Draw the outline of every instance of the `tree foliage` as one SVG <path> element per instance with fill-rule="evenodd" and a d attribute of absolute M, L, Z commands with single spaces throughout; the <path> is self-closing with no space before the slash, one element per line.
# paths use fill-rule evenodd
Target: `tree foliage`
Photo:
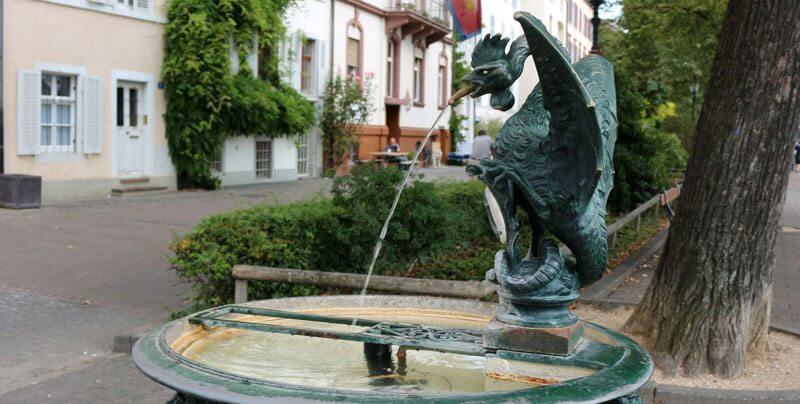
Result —
<path fill-rule="evenodd" d="M 489 136 L 494 140 L 497 136 L 504 123 L 504 120 L 497 118 L 490 118 L 481 121 L 476 124 L 476 131 L 485 130 Z"/>
<path fill-rule="evenodd" d="M 371 87 L 369 79 L 362 83 L 356 80 L 345 79 L 338 75 L 327 83 L 320 121 L 320 127 L 323 137 L 323 146 L 328 158 L 328 168 L 333 169 L 342 163 L 345 157 L 357 147 L 359 143 L 357 126 L 365 124 L 373 111 L 371 100 Z"/>
<path fill-rule="evenodd" d="M 601 33 L 604 55 L 611 59 L 616 69 L 625 72 L 623 78 L 631 84 L 633 88 L 643 96 L 645 116 L 650 116 L 665 102 L 675 103 L 676 114 L 663 121 L 664 130 L 677 134 L 686 148 L 690 148 L 694 127 L 691 116 L 692 101 L 691 86 L 697 84 L 699 88 L 696 105 L 698 112 L 709 77 L 718 35 L 728 0 L 622 0 L 623 13 L 615 30 L 609 30 L 607 25 Z"/>
<path fill-rule="evenodd" d="M 162 72 L 166 88 L 167 110 L 165 116 L 167 138 L 171 156 L 178 172 L 179 187 L 214 187 L 210 167 L 219 154 L 225 136 L 244 135 L 291 136 L 304 133 L 314 125 L 314 106 L 293 89 L 282 82 L 278 70 L 279 59 L 276 51 L 285 34 L 281 18 L 292 0 L 170 0 L 167 13 L 168 21 L 165 31 L 165 54 Z M 264 72 L 265 82 L 255 78 L 247 63 L 247 56 L 261 48 L 267 56 L 259 70 Z M 232 43 L 241 67 L 238 72 L 232 70 L 230 55 Z"/>
<path fill-rule="evenodd" d="M 623 0 L 623 17 L 615 24 L 604 24 L 601 31 L 603 54 L 614 63 L 617 88 L 619 130 L 615 155 L 615 186 L 609 201 L 610 210 L 628 211 L 669 185 L 670 181 L 680 177 L 685 165 L 693 131 L 691 85 L 699 84 L 697 108 L 701 105 L 705 84 L 708 80 L 718 35 L 727 2 L 723 0 Z"/>

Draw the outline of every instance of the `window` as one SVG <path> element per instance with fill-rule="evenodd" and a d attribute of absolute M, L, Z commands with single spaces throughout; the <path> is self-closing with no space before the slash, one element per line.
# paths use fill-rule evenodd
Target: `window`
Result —
<path fill-rule="evenodd" d="M 46 152 L 73 152 L 75 148 L 75 130 L 77 77 L 68 75 L 43 73 L 41 77 L 41 112 L 39 150 Z"/>
<path fill-rule="evenodd" d="M 220 148 L 217 153 L 214 159 L 211 163 L 211 171 L 212 175 L 219 174 L 223 173 L 223 165 L 222 160 L 223 152 L 222 148 Z"/>
<path fill-rule="evenodd" d="M 132 10 L 134 11 L 149 12 L 149 0 L 117 0 L 117 6 L 126 9 Z"/>
<path fill-rule="evenodd" d="M 316 42 L 311 39 L 307 39 L 303 44 L 302 48 L 301 63 L 301 91 L 308 94 L 312 92 L 313 88 L 313 75 L 314 65 L 313 56 L 315 53 L 315 48 Z"/>
<path fill-rule="evenodd" d="M 348 38 L 347 41 L 346 57 L 347 73 L 347 78 L 352 79 L 360 80 L 361 75 L 360 66 L 360 40 L 353 38 Z"/>
<path fill-rule="evenodd" d="M 387 72 L 386 93 L 389 98 L 394 96 L 394 57 L 395 47 L 393 41 L 389 40 L 387 43 Z"/>
<path fill-rule="evenodd" d="M 424 54 L 423 50 L 419 48 L 415 48 L 414 62 L 413 67 L 413 99 L 416 104 L 422 104 L 424 101 Z"/>
<path fill-rule="evenodd" d="M 255 155 L 256 153 L 255 160 L 256 165 L 255 174 L 256 178 L 271 178 L 272 147 L 272 143 L 271 140 L 257 140 L 256 142 Z"/>
<path fill-rule="evenodd" d="M 439 63 L 437 79 L 437 86 L 439 93 L 439 106 L 442 108 L 447 105 L 448 90 L 447 81 L 447 59 L 443 54 L 439 58 Z"/>
<path fill-rule="evenodd" d="M 309 161 L 308 157 L 309 153 L 309 134 L 303 134 L 298 138 L 297 145 L 297 170 L 299 176 L 305 176 L 309 175 Z"/>

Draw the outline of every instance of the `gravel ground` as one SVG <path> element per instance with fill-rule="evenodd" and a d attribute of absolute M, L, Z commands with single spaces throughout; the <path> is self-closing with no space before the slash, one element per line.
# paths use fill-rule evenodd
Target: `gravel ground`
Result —
<path fill-rule="evenodd" d="M 765 354 L 752 357 L 748 365 L 748 369 L 742 377 L 735 379 L 725 379 L 707 375 L 689 378 L 685 377 L 667 377 L 657 367 L 653 377 L 657 383 L 690 387 L 696 387 L 738 390 L 769 390 L 800 389 L 800 338 L 789 334 L 774 331 L 769 334 L 771 348 Z M 632 313 L 633 307 L 623 306 L 608 310 L 602 309 L 589 304 L 579 304 L 574 311 L 581 319 L 599 324 L 615 330 L 619 331 Z M 629 335 L 635 340 L 646 347 L 641 338 L 636 335 Z"/>

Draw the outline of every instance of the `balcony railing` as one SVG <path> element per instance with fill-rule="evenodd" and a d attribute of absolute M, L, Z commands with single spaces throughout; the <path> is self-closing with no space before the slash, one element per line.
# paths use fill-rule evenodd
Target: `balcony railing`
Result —
<path fill-rule="evenodd" d="M 411 12 L 421 17 L 428 19 L 441 26 L 450 29 L 451 27 L 451 20 L 449 10 L 445 0 L 387 0 L 388 4 L 387 11 L 406 11 Z"/>

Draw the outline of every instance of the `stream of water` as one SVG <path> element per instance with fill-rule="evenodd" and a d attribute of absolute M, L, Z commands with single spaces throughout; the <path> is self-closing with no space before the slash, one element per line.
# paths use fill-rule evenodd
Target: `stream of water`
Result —
<path fill-rule="evenodd" d="M 374 270 L 374 267 L 382 249 L 383 242 L 387 233 L 389 224 L 393 216 L 401 195 L 417 165 L 419 157 L 422 151 L 429 140 L 434 129 L 445 112 L 451 108 L 451 104 L 449 102 L 447 107 L 442 109 L 419 146 L 415 153 L 410 166 L 406 172 L 396 192 L 394 199 L 384 223 L 375 246 L 364 284 L 360 292 L 359 305 L 363 307 L 370 280 Z M 358 319 L 354 317 L 352 325 L 356 324 Z"/>

